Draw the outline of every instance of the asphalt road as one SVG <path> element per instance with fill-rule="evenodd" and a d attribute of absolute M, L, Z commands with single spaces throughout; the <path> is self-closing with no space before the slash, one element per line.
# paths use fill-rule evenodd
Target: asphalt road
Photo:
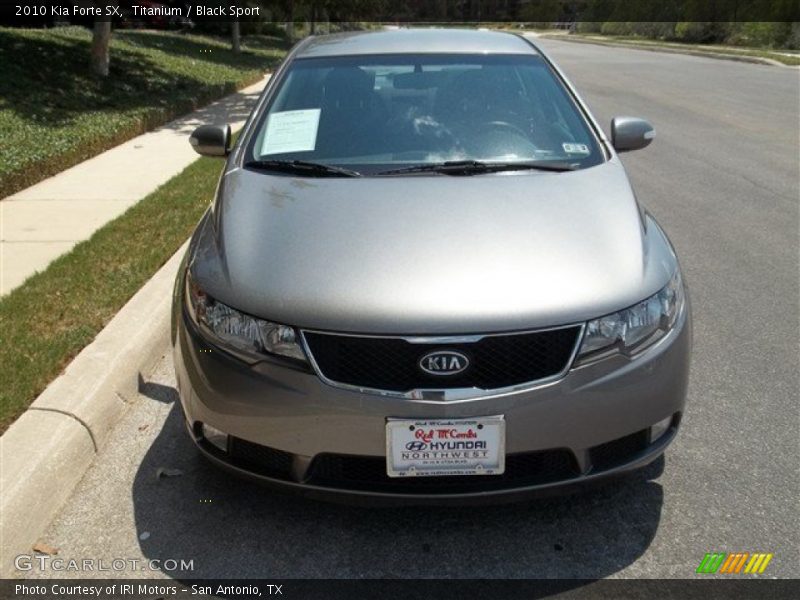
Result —
<path fill-rule="evenodd" d="M 281 496 L 220 473 L 197 457 L 180 424 L 170 358 L 166 358 L 43 541 L 60 549 L 59 557 L 194 559 L 194 571 L 171 573 L 176 577 L 690 577 L 706 551 L 772 552 L 776 555 L 764 576 L 797 576 L 799 516 L 798 309 L 798 125 L 798 70 L 617 48 L 543 41 L 605 125 L 616 114 L 648 117 L 657 126 L 658 138 L 650 148 L 623 157 L 640 199 L 668 231 L 681 257 L 694 305 L 696 343 L 689 403 L 681 434 L 664 459 L 637 476 L 590 493 L 505 507 L 442 509 L 364 509 L 325 504 Z M 161 467 L 182 470 L 179 476 L 156 479 Z M 170 576 L 139 571 L 132 576 Z M 87 573 L 49 573 L 66 577 Z"/>

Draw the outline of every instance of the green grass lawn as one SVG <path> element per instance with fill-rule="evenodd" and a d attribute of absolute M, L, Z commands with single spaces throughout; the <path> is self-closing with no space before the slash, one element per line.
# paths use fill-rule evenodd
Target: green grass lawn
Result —
<path fill-rule="evenodd" d="M 169 32 L 117 30 L 112 35 L 110 76 L 104 79 L 91 76 L 88 66 L 91 31 L 78 27 L 48 29 L 0 29 L 0 199 L 182 114 L 257 81 L 284 56 L 287 47 L 283 40 L 261 36 L 246 38 L 244 51 L 238 55 L 230 51 L 228 40 Z"/>
<path fill-rule="evenodd" d="M 210 202 L 223 164 L 219 159 L 201 158 L 143 200 L 96 232 L 90 239 L 79 244 L 69 253 L 59 258 L 0 300 L 0 359 L 2 378 L 0 389 L 0 432 L 4 431 L 30 404 L 82 348 L 86 346 L 118 311 L 185 241 Z"/>

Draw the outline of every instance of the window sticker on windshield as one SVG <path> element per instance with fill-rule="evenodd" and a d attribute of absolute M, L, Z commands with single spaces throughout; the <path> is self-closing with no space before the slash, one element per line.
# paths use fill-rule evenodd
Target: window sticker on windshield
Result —
<path fill-rule="evenodd" d="M 269 115 L 261 150 L 261 155 L 275 154 L 293 152 L 311 151 L 315 149 L 316 141 L 321 109 L 305 109 L 273 113 Z"/>
<path fill-rule="evenodd" d="M 586 155 L 590 154 L 590 150 L 587 145 L 583 144 L 575 143 L 563 143 L 562 147 L 565 153 L 570 154 L 581 154 Z"/>

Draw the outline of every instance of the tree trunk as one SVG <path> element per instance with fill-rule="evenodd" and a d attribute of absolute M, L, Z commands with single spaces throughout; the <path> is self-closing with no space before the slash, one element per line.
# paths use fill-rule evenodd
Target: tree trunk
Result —
<path fill-rule="evenodd" d="M 288 21 L 286 31 L 287 39 L 290 43 L 294 41 L 294 4 L 293 0 L 289 0 L 287 9 L 287 13 Z"/>
<path fill-rule="evenodd" d="M 111 22 L 96 19 L 94 23 L 93 36 L 90 55 L 90 66 L 93 74 L 104 77 L 108 76 L 110 59 L 109 52 L 109 46 L 111 35 Z"/>
<path fill-rule="evenodd" d="M 240 24 L 238 20 L 233 21 L 231 25 L 232 43 L 232 51 L 237 54 L 241 52 L 240 28 Z"/>
<path fill-rule="evenodd" d="M 238 18 L 231 22 L 231 43 L 232 51 L 238 55 L 241 51 L 241 45 L 240 24 Z M 238 8 L 239 4 L 239 0 L 234 0 L 231 5 Z"/>

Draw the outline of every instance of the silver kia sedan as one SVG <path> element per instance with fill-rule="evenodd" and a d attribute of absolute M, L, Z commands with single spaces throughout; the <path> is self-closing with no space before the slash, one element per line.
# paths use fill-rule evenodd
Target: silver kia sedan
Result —
<path fill-rule="evenodd" d="M 648 146 L 655 132 L 646 121 L 626 116 L 612 120 L 609 141 L 562 72 L 528 39 L 507 32 L 432 30 L 403 30 L 311 37 L 298 44 L 272 77 L 235 145 L 228 126 L 207 125 L 196 129 L 190 141 L 199 154 L 228 157 L 215 197 L 194 233 L 175 285 L 172 335 L 179 393 L 187 427 L 199 450 L 216 464 L 280 488 L 322 498 L 389 503 L 436 503 L 505 500 L 605 479 L 641 468 L 661 455 L 676 435 L 684 408 L 691 351 L 690 309 L 677 258 L 666 234 L 636 199 L 617 153 Z"/>

